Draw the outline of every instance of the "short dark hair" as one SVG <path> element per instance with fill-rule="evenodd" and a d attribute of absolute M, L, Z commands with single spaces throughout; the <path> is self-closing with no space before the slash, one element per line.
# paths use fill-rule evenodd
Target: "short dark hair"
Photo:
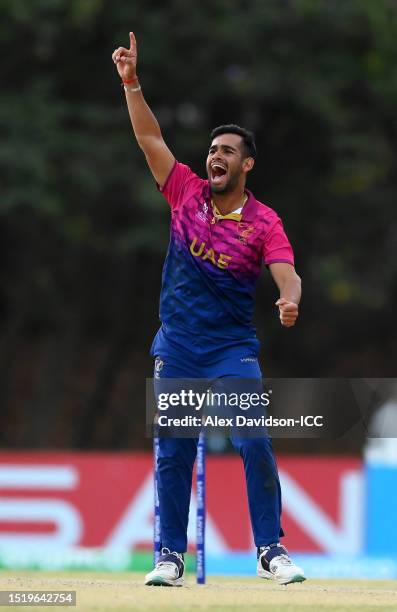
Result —
<path fill-rule="evenodd" d="M 242 137 L 246 155 L 248 157 L 256 158 L 257 152 L 255 142 L 255 138 L 254 133 L 246 129 L 235 124 L 228 124 L 219 126 L 213 129 L 211 133 L 211 141 L 215 138 L 220 135 L 229 133 L 236 134 Z"/>

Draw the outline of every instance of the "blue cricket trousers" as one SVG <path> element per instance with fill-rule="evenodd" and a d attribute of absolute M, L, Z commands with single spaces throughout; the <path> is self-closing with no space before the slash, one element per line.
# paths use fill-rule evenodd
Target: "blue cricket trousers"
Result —
<path fill-rule="evenodd" d="M 160 438 L 159 443 L 158 472 L 158 487 L 162 546 L 183 554 L 187 549 L 187 532 L 193 469 L 197 451 L 198 438 Z M 231 442 L 242 458 L 244 466 L 251 523 L 256 547 L 265 546 L 279 541 L 279 537 L 285 535 L 280 525 L 281 508 L 281 489 L 271 439 L 267 436 L 248 439 L 231 436 Z M 187 361 L 180 356 L 158 354 L 161 361 L 161 370 L 155 367 L 155 391 L 161 379 L 167 378 L 182 379 L 191 378 L 214 379 L 231 378 L 262 379 L 261 371 L 256 357 L 246 360 L 247 352 L 237 351 L 235 355 L 204 367 L 194 363 L 191 358 Z"/>

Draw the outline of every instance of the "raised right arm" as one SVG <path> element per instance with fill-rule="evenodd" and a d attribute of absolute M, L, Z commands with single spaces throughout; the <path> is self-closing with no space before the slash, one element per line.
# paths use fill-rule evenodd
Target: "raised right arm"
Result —
<path fill-rule="evenodd" d="M 119 47 L 112 53 L 112 58 L 117 67 L 118 72 L 124 84 L 126 98 L 129 114 L 136 139 L 145 156 L 150 169 L 159 186 L 163 187 L 175 163 L 175 158 L 165 143 L 157 120 L 145 100 L 140 86 L 136 71 L 137 61 L 137 46 L 134 34 L 130 31 L 130 48 Z"/>

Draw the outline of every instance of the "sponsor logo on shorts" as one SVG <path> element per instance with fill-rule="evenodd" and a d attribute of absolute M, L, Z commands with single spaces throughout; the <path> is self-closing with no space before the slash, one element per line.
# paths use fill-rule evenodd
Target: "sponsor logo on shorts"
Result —
<path fill-rule="evenodd" d="M 154 377 L 158 379 L 159 377 L 160 379 L 160 373 L 163 368 L 164 364 L 163 360 L 159 357 L 157 357 L 155 361 L 154 372 Z"/>
<path fill-rule="evenodd" d="M 245 358 L 241 358 L 240 360 L 242 363 L 251 362 L 256 362 L 257 360 L 256 358 L 252 357 L 243 357 Z"/>

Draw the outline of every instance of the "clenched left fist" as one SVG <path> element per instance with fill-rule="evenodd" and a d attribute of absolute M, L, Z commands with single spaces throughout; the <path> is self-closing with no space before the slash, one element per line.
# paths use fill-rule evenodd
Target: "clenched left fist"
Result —
<path fill-rule="evenodd" d="M 276 301 L 276 305 L 279 309 L 279 316 L 281 324 L 286 327 L 290 327 L 294 325 L 297 319 L 299 311 L 298 310 L 298 305 L 295 303 L 287 300 L 283 298 L 281 298 Z"/>

